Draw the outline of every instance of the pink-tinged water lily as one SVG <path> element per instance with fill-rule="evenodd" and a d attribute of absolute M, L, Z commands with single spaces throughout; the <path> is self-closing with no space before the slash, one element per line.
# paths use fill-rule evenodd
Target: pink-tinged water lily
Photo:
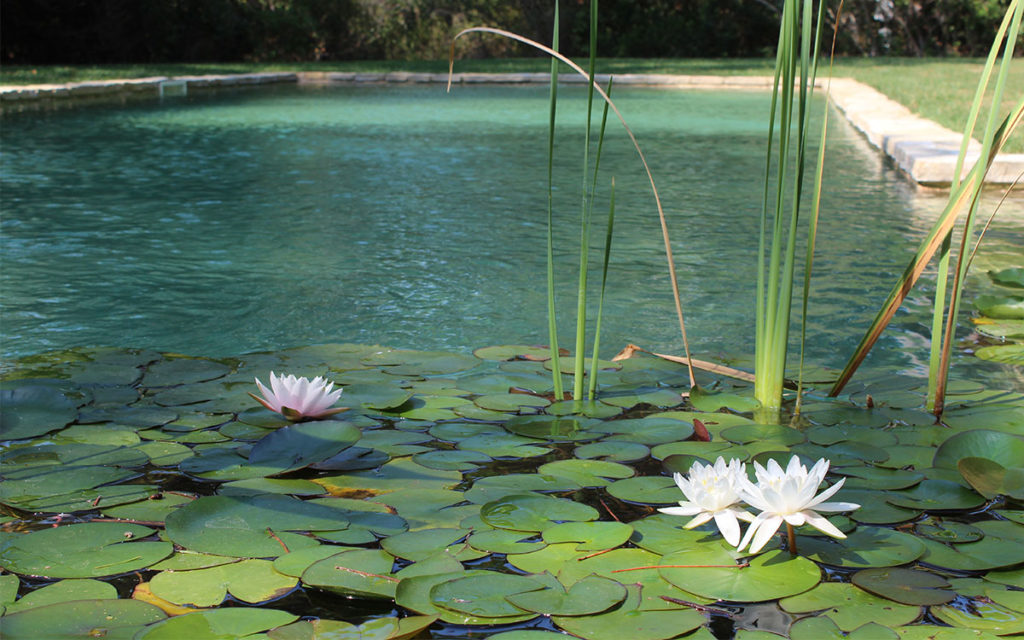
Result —
<path fill-rule="evenodd" d="M 346 410 L 347 408 L 329 408 L 339 400 L 342 389 L 332 391 L 333 385 L 320 376 L 310 380 L 305 377 L 297 377 L 293 375 L 277 376 L 271 371 L 270 376 L 270 389 L 266 388 L 257 377 L 255 381 L 263 397 L 261 398 L 252 393 L 248 394 L 268 409 L 281 414 L 286 418 L 293 421 L 323 418 Z"/>
<path fill-rule="evenodd" d="M 679 501 L 679 506 L 658 509 L 663 513 L 682 516 L 696 516 L 683 527 L 690 529 L 714 519 L 716 525 L 727 542 L 732 545 L 736 545 L 740 538 L 740 528 L 738 520 L 753 521 L 755 516 L 738 507 L 741 498 L 735 490 L 741 478 L 746 479 L 745 465 L 734 459 L 726 465 L 724 458 L 719 457 L 714 464 L 703 465 L 695 461 L 691 467 L 687 478 L 678 473 L 673 476 L 676 483 L 688 501 Z"/>
<path fill-rule="evenodd" d="M 793 456 L 784 471 L 775 460 L 769 460 L 766 468 L 755 462 L 756 486 L 747 477 L 742 478 L 737 488 L 739 495 L 746 503 L 762 512 L 753 521 L 738 546 L 739 551 L 751 543 L 750 552 L 757 553 L 763 548 L 784 522 L 791 527 L 807 524 L 832 537 L 845 538 L 844 534 L 823 516 L 816 512 L 838 512 L 855 510 L 861 505 L 844 502 L 824 502 L 841 488 L 846 479 L 841 480 L 816 496 L 815 494 L 829 467 L 829 461 L 821 459 L 808 471 L 797 456 Z M 790 529 L 790 551 L 795 547 Z"/>

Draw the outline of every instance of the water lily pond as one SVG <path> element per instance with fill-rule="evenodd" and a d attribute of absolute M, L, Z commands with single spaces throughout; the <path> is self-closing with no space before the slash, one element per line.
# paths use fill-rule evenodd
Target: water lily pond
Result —
<path fill-rule="evenodd" d="M 928 277 L 865 367 L 837 400 L 826 397 L 829 382 L 879 300 L 942 205 L 942 196 L 912 190 L 840 122 L 822 241 L 822 282 L 814 292 L 804 406 L 796 427 L 754 423 L 750 383 L 699 371 L 694 393 L 685 367 L 642 351 L 611 360 L 628 341 L 672 354 L 679 351 L 657 229 L 634 155 L 611 136 L 606 161 L 619 178 L 621 201 L 596 402 L 579 405 L 555 397 L 543 337 L 543 194 L 539 155 L 546 120 L 542 88 L 486 87 L 467 102 L 426 87 L 289 88 L 115 108 L 4 117 L 3 362 L 0 368 L 0 635 L 13 640 L 47 638 L 354 640 L 450 638 L 637 640 L 990 639 L 1024 632 L 1024 378 L 1020 375 L 1023 202 L 1012 197 L 979 254 L 967 293 L 971 307 L 941 423 L 924 410 Z M 662 169 L 696 353 L 740 368 L 750 361 L 753 251 L 737 239 L 756 211 L 765 95 L 684 94 L 647 90 L 622 94 L 657 174 Z M 789 464 L 830 463 L 820 490 L 847 507 L 740 547 L 726 541 L 717 519 L 689 529 L 683 494 L 672 477 L 721 458 L 755 481 L 755 468 Z M 342 392 L 298 407 L 278 400 L 305 394 L 304 382 L 287 376 L 325 379 Z M 579 208 L 571 186 L 556 195 L 567 211 Z M 558 242 L 574 246 L 572 219 Z"/>
<path fill-rule="evenodd" d="M 571 402 L 552 402 L 543 349 L 511 345 L 453 354 L 339 344 L 214 359 L 127 349 L 79 349 L 23 359 L 4 385 L 3 518 L 0 588 L 3 637 L 232 638 L 489 638 L 536 640 L 547 637 L 618 638 L 989 638 L 1024 631 L 1024 396 L 959 382 L 942 426 L 922 410 L 922 381 L 896 377 L 864 378 L 840 401 L 809 395 L 804 428 L 755 424 L 744 414 L 751 402 L 746 384 L 700 375 L 701 386 L 721 392 L 682 398 L 689 385 L 683 366 L 644 354 L 603 365 L 601 401 L 574 415 Z M 798 555 L 790 555 L 780 535 L 755 554 L 736 552 L 711 524 L 683 530 L 687 519 L 657 512 L 683 499 L 670 474 L 719 457 L 749 462 L 786 461 L 795 453 L 804 463 L 831 460 L 827 483 L 845 482 L 834 498 L 863 505 L 830 521 L 849 536 L 839 541 L 808 527 L 797 529 Z M 269 370 L 324 377 L 342 386 L 341 412 L 322 420 L 291 423 L 248 396 Z"/>

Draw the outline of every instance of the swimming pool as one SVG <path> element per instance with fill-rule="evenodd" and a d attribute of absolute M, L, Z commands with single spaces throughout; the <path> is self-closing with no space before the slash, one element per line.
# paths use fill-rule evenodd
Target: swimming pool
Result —
<path fill-rule="evenodd" d="M 489 344 L 546 342 L 544 283 L 546 88 L 531 86 L 465 86 L 446 94 L 442 86 L 288 86 L 197 95 L 172 100 L 59 112 L 5 115 L 2 130 L 2 274 L 3 359 L 80 345 L 115 345 L 215 356 L 321 342 L 359 342 L 420 349 L 467 349 Z M 617 101 L 648 155 L 666 205 L 694 352 L 713 356 L 752 353 L 754 268 L 767 93 L 629 89 L 618 91 Z M 841 365 L 943 203 L 945 195 L 911 187 L 842 120 L 834 118 L 807 357 L 820 364 Z M 639 163 L 620 130 L 609 124 L 602 183 L 616 176 L 617 220 L 602 345 L 608 355 L 630 342 L 663 351 L 681 352 L 656 215 Z M 563 345 L 573 330 L 581 128 L 582 92 L 576 86 L 562 91 L 556 250 Z M 923 372 L 931 284 L 926 278 L 868 361 L 871 366 Z M 1017 263 L 1024 232 L 1024 197 L 1008 200 L 977 258 L 969 295 L 986 291 L 985 270 Z M 1005 368 L 965 358 L 958 374 L 1007 384 Z M 987 215 L 999 194 L 991 193 L 981 209 Z M 594 246 L 603 243 L 603 229 L 594 229 Z"/>

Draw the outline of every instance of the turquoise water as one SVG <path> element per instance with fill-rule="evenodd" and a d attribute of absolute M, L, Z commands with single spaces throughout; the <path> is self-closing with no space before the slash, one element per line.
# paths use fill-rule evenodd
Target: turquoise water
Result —
<path fill-rule="evenodd" d="M 544 271 L 547 98 L 545 87 L 458 86 L 390 86 L 282 87 L 193 96 L 189 98 L 54 112 L 5 115 L 2 122 L 0 303 L 4 359 L 81 345 L 131 346 L 207 355 L 224 355 L 310 343 L 355 342 L 424 349 L 466 349 L 490 344 L 547 342 Z M 669 219 L 690 337 L 695 352 L 711 356 L 751 353 L 756 237 L 768 95 L 763 93 L 625 89 L 616 99 L 648 155 Z M 944 202 L 944 194 L 913 188 L 837 116 L 832 133 L 807 357 L 822 365 L 840 366 Z M 617 125 L 610 122 L 595 220 L 604 221 L 610 176 L 616 177 L 617 218 L 601 348 L 608 356 L 629 342 L 664 352 L 681 353 L 657 216 L 640 164 Z M 560 114 L 557 262 L 562 346 L 570 345 L 574 322 L 581 152 L 582 91 L 566 88 Z M 870 366 L 922 372 L 931 282 L 926 278 L 869 359 Z M 968 296 L 992 290 L 983 271 L 1018 264 L 1024 239 L 1024 197 L 1014 196 L 1005 205 L 976 261 Z M 1021 387 L 1019 371 L 961 357 L 960 375 Z M 593 246 L 604 244 L 602 221 L 594 226 Z M 989 213 L 999 194 L 987 195 L 981 211 Z"/>

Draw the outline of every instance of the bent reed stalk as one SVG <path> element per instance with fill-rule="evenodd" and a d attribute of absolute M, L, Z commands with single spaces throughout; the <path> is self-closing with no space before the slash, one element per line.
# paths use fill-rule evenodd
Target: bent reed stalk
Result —
<path fill-rule="evenodd" d="M 461 30 L 453 38 L 450 49 L 447 91 L 451 90 L 455 56 L 455 43 L 459 38 L 471 33 L 488 33 L 508 38 L 530 46 L 565 64 L 576 73 L 587 80 L 591 91 L 597 93 L 619 120 L 640 160 L 650 184 L 659 218 L 669 271 L 675 307 L 686 357 L 686 363 L 691 387 L 697 387 L 693 366 L 690 362 L 690 351 L 674 262 L 669 235 L 667 221 L 653 174 L 635 135 L 615 103 L 590 74 L 573 61 L 556 50 L 526 37 L 505 30 L 489 27 L 472 27 Z M 582 387 L 578 398 L 574 398 L 578 404 L 582 402 Z M 576 353 L 577 360 L 583 358 L 583 353 Z"/>

